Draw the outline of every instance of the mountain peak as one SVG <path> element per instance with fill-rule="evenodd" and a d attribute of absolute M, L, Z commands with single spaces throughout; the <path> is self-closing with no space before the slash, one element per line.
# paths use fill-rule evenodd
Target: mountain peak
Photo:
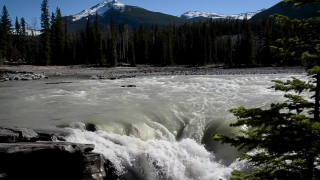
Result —
<path fill-rule="evenodd" d="M 181 15 L 180 17 L 186 19 L 190 19 L 202 17 L 204 18 L 219 19 L 223 18 L 224 19 L 242 19 L 246 18 L 249 19 L 255 15 L 256 14 L 260 12 L 266 10 L 264 9 L 253 12 L 249 12 L 237 14 L 229 15 L 216 13 L 210 12 L 205 12 L 193 11 L 189 11 Z"/>
<path fill-rule="evenodd" d="M 107 11 L 112 8 L 117 10 L 119 11 L 123 11 L 126 5 L 122 3 L 117 0 L 106 0 L 102 2 L 101 2 L 94 6 L 89 9 L 84 10 L 77 14 L 72 16 L 73 17 L 73 21 L 76 21 L 84 17 L 86 17 L 89 15 L 93 15 L 96 13 L 101 16 L 102 15 Z"/>

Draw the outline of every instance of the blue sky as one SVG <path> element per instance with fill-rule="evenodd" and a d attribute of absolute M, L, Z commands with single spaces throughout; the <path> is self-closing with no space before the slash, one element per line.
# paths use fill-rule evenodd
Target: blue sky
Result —
<path fill-rule="evenodd" d="M 190 11 L 195 11 L 214 12 L 226 14 L 230 14 L 248 12 L 259 10 L 263 8 L 268 8 L 281 1 L 279 0 L 118 0 L 121 2 L 128 5 L 132 5 L 139 6 L 148 10 L 155 11 L 178 16 L 185 12 Z M 19 18 L 24 17 L 27 22 L 30 23 L 32 19 L 36 18 L 39 25 L 40 19 L 39 18 L 41 13 L 40 10 L 40 5 L 43 0 L 0 0 L 0 7 L 2 12 L 3 5 L 6 5 L 10 16 L 13 22 L 14 22 L 16 15 Z M 70 15 L 75 14 L 85 9 L 87 9 L 104 0 L 49 0 L 49 11 L 53 13 L 58 6 L 61 10 L 63 15 Z"/>

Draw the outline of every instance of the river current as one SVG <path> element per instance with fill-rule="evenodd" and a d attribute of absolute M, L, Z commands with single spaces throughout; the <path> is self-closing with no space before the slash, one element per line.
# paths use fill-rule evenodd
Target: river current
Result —
<path fill-rule="evenodd" d="M 228 125 L 236 119 L 228 110 L 239 106 L 267 108 L 273 102 L 284 101 L 283 94 L 267 88 L 273 85 L 271 80 L 276 79 L 285 80 L 292 76 L 306 79 L 306 75 L 275 74 L 277 75 L 201 76 L 177 76 L 147 77 L 113 80 L 90 80 L 80 77 L 54 77 L 49 79 L 29 82 L 6 82 L 0 83 L 0 126 L 15 126 L 47 129 L 62 128 L 72 133 L 66 139 L 72 142 L 96 144 L 95 151 L 101 153 L 114 164 L 118 174 L 130 179 L 159 180 L 207 180 L 229 179 L 234 169 L 246 169 L 248 164 L 236 160 L 237 152 L 234 148 L 213 141 L 211 137 L 215 134 L 233 135 L 237 133 L 237 129 L 231 129 Z M 95 132 L 85 131 L 85 125 L 89 123 L 96 125 L 99 130 Z M 73 82 L 71 83 L 49 84 L 54 82 Z M 120 87 L 124 85 L 136 85 L 136 87 Z"/>

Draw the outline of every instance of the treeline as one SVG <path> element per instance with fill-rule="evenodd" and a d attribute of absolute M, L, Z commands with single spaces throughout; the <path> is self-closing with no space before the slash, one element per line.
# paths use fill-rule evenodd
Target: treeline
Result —
<path fill-rule="evenodd" d="M 269 65 L 273 64 L 288 65 L 301 65 L 300 61 L 288 58 L 283 61 L 283 57 L 277 59 L 277 53 L 271 51 L 270 46 L 277 45 L 279 48 L 279 43 L 276 39 L 293 37 L 300 33 L 295 29 L 288 27 L 284 28 L 277 25 L 270 20 L 261 20 L 255 21 L 245 20 L 233 20 L 229 19 L 219 20 L 211 20 L 207 22 L 192 22 L 181 25 L 172 25 L 160 28 L 155 23 L 151 28 L 141 27 L 134 29 L 123 24 L 118 25 L 111 19 L 110 24 L 106 25 L 102 25 L 99 21 L 99 16 L 88 16 L 86 29 L 81 30 L 77 33 L 69 33 L 68 31 L 66 18 L 62 17 L 60 9 L 58 7 L 55 12 L 50 14 L 48 10 L 48 0 L 43 0 L 41 7 L 41 35 L 27 34 L 26 22 L 22 17 L 19 21 L 17 17 L 13 27 L 8 11 L 4 5 L 0 21 L 0 58 L 9 61 L 15 61 L 20 60 L 29 64 L 46 65 L 61 65 L 84 64 L 105 65 L 116 66 L 120 63 L 127 63 L 132 65 L 139 64 L 166 65 L 189 65 L 200 66 L 215 63 L 223 63 L 229 65 L 245 65 L 249 66 L 256 65 Z"/>

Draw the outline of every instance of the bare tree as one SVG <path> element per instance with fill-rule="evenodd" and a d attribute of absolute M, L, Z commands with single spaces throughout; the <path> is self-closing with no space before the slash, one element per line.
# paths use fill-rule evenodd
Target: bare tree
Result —
<path fill-rule="evenodd" d="M 35 17 L 32 17 L 31 20 L 31 29 L 30 27 L 31 31 L 31 35 L 34 36 L 36 35 L 36 29 L 38 29 L 38 24 L 37 19 L 39 18 Z"/>

